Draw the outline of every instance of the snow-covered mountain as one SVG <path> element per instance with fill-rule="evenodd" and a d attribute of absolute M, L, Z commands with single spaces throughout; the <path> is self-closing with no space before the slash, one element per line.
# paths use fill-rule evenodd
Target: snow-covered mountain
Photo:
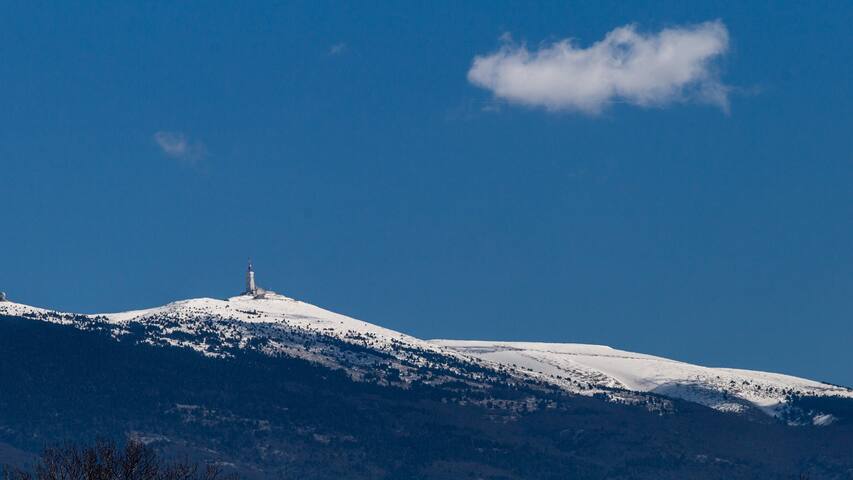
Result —
<path fill-rule="evenodd" d="M 551 386 L 572 394 L 598 396 L 627 404 L 662 397 L 676 398 L 705 405 L 719 411 L 741 413 L 757 410 L 775 416 L 786 417 L 789 399 L 796 397 L 834 397 L 853 398 L 853 390 L 787 375 L 723 368 L 712 368 L 594 345 L 444 340 L 423 340 L 280 295 L 270 293 L 261 297 L 244 295 L 222 300 L 203 298 L 179 301 L 161 307 L 117 313 L 85 315 L 52 311 L 7 301 L 0 303 L 0 316 L 19 317 L 73 326 L 82 330 L 107 331 L 117 340 L 161 346 L 190 348 L 208 357 L 229 357 L 240 351 L 251 350 L 267 355 L 300 358 L 331 368 L 344 370 L 352 379 L 406 387 L 414 383 L 433 385 L 462 383 L 462 387 L 483 391 L 496 384 L 509 385 L 520 383 Z M 813 410 L 804 418 L 817 425 L 831 424 L 835 419 L 831 414 Z M 666 410 L 666 405 L 651 401 L 658 408 Z"/>
<path fill-rule="evenodd" d="M 167 347 L 180 347 L 194 350 L 207 357 L 226 358 L 245 351 L 255 351 L 271 357 L 279 356 L 303 359 L 330 368 L 344 370 L 352 379 L 405 388 L 413 384 L 436 385 L 463 382 L 459 390 L 485 389 L 495 385 L 526 381 L 527 376 L 495 368 L 488 362 L 391 330 L 335 313 L 301 301 L 268 292 L 262 296 L 242 295 L 223 300 L 204 298 L 184 300 L 149 309 L 107 314 L 79 314 L 60 312 L 9 302 L 0 302 L 0 316 L 19 317 L 76 327 L 82 330 L 108 332 L 115 340 Z"/>

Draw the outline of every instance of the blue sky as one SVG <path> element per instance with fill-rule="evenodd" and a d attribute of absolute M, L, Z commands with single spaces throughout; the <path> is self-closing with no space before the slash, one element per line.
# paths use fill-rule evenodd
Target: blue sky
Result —
<path fill-rule="evenodd" d="M 418 336 L 597 343 L 707 364 L 779 371 L 853 385 L 853 157 L 851 4 L 789 2 L 514 2 L 332 3 L 311 1 L 284 5 L 213 2 L 145 5 L 109 2 L 70 6 L 21 2 L 0 6 L 0 199 L 2 206 L 0 289 L 24 303 L 82 312 L 126 310 L 197 296 L 225 297 L 240 291 L 247 256 L 255 259 L 260 283 L 279 292 Z M 628 67 L 587 75 L 608 32 L 634 24 L 635 43 L 617 45 Z M 707 48 L 667 71 L 637 51 L 667 47 L 672 31 L 689 34 L 676 51 L 695 39 Z M 717 25 L 724 36 L 704 35 L 700 25 Z M 475 70 L 475 57 L 495 60 L 486 70 Z"/>

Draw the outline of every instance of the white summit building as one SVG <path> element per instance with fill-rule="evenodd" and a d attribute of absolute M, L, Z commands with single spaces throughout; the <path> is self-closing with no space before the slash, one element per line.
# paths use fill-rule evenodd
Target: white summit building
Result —
<path fill-rule="evenodd" d="M 251 260 L 249 260 L 248 265 L 246 277 L 246 289 L 245 293 L 248 294 L 254 295 L 257 293 L 257 289 L 255 281 L 255 276 Z"/>
<path fill-rule="evenodd" d="M 269 294 L 274 296 L 275 292 L 258 287 L 255 281 L 255 274 L 251 258 L 248 263 L 248 266 L 246 274 L 246 289 L 243 293 L 243 295 L 247 295 L 256 298 L 265 298 Z"/>

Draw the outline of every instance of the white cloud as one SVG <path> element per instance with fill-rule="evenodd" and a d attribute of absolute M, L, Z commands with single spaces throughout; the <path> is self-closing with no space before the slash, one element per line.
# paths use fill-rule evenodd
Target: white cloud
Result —
<path fill-rule="evenodd" d="M 644 107 L 661 106 L 675 102 L 694 101 L 714 104 L 727 111 L 729 88 L 720 82 L 715 63 L 728 49 L 728 31 L 722 22 L 714 21 L 695 25 L 664 29 L 657 33 L 642 34 L 632 24 L 614 29 L 601 40 L 586 48 L 581 48 L 568 39 L 542 46 L 537 50 L 529 51 L 525 45 L 516 44 L 507 36 L 502 37 L 504 45 L 494 53 L 476 56 L 468 73 L 468 80 L 475 85 L 490 90 L 497 97 L 511 102 L 554 110 L 565 110 L 597 113 L 613 102 L 624 102 Z"/>
<path fill-rule="evenodd" d="M 154 139 L 157 144 L 166 155 L 189 163 L 194 164 L 203 158 L 206 154 L 206 148 L 202 142 L 190 142 L 184 133 L 178 132 L 157 131 L 154 135 Z"/>
<path fill-rule="evenodd" d="M 333 45 L 329 48 L 329 55 L 336 56 L 334 55 L 339 55 L 345 53 L 348 47 L 346 43 L 341 42 Z"/>

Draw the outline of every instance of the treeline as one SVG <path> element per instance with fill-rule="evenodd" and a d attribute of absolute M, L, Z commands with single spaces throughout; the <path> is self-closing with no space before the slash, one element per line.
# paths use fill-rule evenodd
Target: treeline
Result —
<path fill-rule="evenodd" d="M 120 447 L 115 442 L 99 441 L 93 445 L 83 446 L 75 444 L 66 444 L 46 448 L 31 467 L 24 468 L 14 467 L 6 467 L 2 469 L 2 480 L 239 480 L 236 474 L 225 475 L 220 467 L 209 464 L 202 466 L 187 459 L 179 460 L 167 460 L 158 455 L 153 449 L 139 442 L 131 441 Z"/>

